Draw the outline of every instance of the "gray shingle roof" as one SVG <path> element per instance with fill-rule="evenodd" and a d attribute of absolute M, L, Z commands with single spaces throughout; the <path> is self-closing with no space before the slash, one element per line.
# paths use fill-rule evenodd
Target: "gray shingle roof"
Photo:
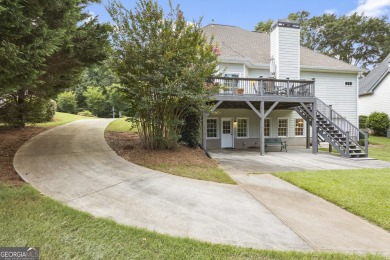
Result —
<path fill-rule="evenodd" d="M 387 74 L 390 74 L 390 70 L 389 66 L 390 60 L 390 53 L 381 63 L 370 71 L 368 75 L 364 78 L 359 80 L 359 95 L 364 95 L 373 93 L 375 89 L 384 78 Z"/>
<path fill-rule="evenodd" d="M 220 58 L 234 58 L 249 59 L 254 64 L 258 65 L 262 64 L 264 65 L 269 64 L 270 58 L 270 34 L 266 33 L 251 32 L 235 26 L 213 24 L 209 24 L 202 29 L 208 38 L 214 37 L 214 41 L 218 43 L 221 50 Z M 356 71 L 362 71 L 359 68 L 331 57 L 321 54 L 301 46 L 301 66 L 305 67 L 322 68 Z"/>

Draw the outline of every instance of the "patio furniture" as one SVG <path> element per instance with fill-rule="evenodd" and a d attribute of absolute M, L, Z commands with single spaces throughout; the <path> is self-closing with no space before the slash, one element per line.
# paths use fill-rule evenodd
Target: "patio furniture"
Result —
<path fill-rule="evenodd" d="M 267 147 L 272 147 L 276 146 L 279 147 L 280 145 L 280 151 L 284 150 L 283 149 L 287 152 L 287 141 L 282 141 L 282 139 L 278 137 L 279 138 L 265 138 L 265 150 L 267 153 Z"/>

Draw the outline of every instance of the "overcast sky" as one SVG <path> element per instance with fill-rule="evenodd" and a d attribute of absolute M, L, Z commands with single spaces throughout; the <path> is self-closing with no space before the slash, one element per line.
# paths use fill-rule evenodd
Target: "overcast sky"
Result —
<path fill-rule="evenodd" d="M 364 12 L 366 15 L 376 17 L 390 14 L 390 0 L 233 0 L 229 1 L 223 0 L 171 0 L 174 5 L 180 4 L 185 16 L 188 21 L 197 20 L 203 16 L 203 25 L 210 24 L 213 19 L 216 24 L 234 25 L 249 30 L 253 30 L 257 22 L 272 19 L 286 18 L 289 13 L 304 10 L 308 11 L 313 15 L 320 15 L 324 13 L 334 13 L 338 15 L 349 14 L 356 11 L 360 13 Z M 102 4 L 98 5 L 92 5 L 87 8 L 92 15 L 98 15 L 100 21 L 105 22 L 110 21 L 110 17 L 103 6 L 107 4 L 108 0 L 102 0 Z M 136 0 L 121 0 L 125 7 L 130 8 L 134 8 Z M 158 0 L 159 4 L 167 11 L 168 9 L 168 0 Z"/>

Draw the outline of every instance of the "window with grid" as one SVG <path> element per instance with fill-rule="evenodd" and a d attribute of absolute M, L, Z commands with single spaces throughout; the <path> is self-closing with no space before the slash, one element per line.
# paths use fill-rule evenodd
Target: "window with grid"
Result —
<path fill-rule="evenodd" d="M 248 120 L 246 119 L 244 119 L 240 118 L 242 119 L 237 119 L 237 137 L 239 137 L 243 138 L 247 137 L 248 127 Z"/>
<path fill-rule="evenodd" d="M 278 136 L 287 136 L 288 130 L 288 120 L 286 119 L 279 119 L 278 122 Z"/>
<path fill-rule="evenodd" d="M 270 134 L 270 119 L 266 118 L 265 120 L 264 118 L 264 136 L 268 136 L 269 138 Z"/>
<path fill-rule="evenodd" d="M 296 119 L 295 122 L 295 136 L 303 136 L 304 130 L 304 123 L 303 119 Z"/>
<path fill-rule="evenodd" d="M 207 119 L 207 138 L 217 138 L 217 119 Z"/>
<path fill-rule="evenodd" d="M 229 121 L 223 121 L 222 124 L 222 133 L 225 134 L 231 134 L 231 122 Z"/>

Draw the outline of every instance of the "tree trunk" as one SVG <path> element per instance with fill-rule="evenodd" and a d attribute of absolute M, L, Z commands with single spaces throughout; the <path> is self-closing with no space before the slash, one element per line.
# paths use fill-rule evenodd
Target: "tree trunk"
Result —
<path fill-rule="evenodd" d="M 17 91 L 17 110 L 16 119 L 14 125 L 16 127 L 25 127 L 25 90 L 23 89 Z"/>

